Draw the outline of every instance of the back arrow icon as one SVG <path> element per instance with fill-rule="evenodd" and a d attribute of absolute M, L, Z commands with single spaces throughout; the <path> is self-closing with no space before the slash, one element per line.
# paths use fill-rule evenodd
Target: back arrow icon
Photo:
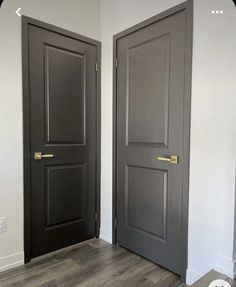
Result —
<path fill-rule="evenodd" d="M 20 8 L 19 7 L 16 11 L 16 13 L 20 18 L 21 16 L 22 15 L 18 12 L 22 9 Z"/>

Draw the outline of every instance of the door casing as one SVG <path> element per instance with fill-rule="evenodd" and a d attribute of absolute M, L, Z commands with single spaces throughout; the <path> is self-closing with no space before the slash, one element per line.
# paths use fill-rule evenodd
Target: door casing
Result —
<path fill-rule="evenodd" d="M 22 16 L 22 65 L 23 87 L 23 148 L 24 192 L 24 256 L 25 264 L 31 260 L 31 212 L 30 208 L 31 204 L 31 176 L 30 172 L 31 168 L 30 159 L 31 154 L 30 145 L 30 111 L 29 76 L 28 72 L 29 58 L 29 49 L 28 45 L 29 41 L 28 34 L 28 28 L 30 24 L 47 30 L 52 31 L 83 42 L 96 46 L 97 50 L 97 62 L 96 85 L 96 175 L 95 182 L 96 180 L 95 201 L 97 217 L 96 226 L 96 237 L 99 237 L 100 223 L 100 153 L 101 131 L 101 79 L 101 43 L 95 40 L 52 25 L 47 23 L 42 22 L 26 16 Z"/>
<path fill-rule="evenodd" d="M 121 38 L 136 31 L 181 11 L 185 11 L 186 15 L 186 29 L 185 74 L 185 83 L 184 106 L 184 123 L 183 121 L 184 129 L 183 152 L 184 163 L 183 167 L 182 190 L 182 204 L 181 225 L 182 229 L 181 234 L 181 280 L 186 281 L 187 260 L 188 254 L 187 248 L 188 244 L 188 225 L 189 179 L 189 166 L 190 144 L 190 130 L 191 108 L 191 101 L 192 57 L 193 27 L 193 0 L 189 0 L 161 13 L 127 29 L 113 36 L 113 221 L 112 240 L 113 244 L 117 244 L 116 220 L 117 216 L 117 41 Z"/>

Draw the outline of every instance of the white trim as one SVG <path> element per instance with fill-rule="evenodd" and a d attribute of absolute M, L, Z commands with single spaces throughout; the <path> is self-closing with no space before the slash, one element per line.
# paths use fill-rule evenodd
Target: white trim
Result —
<path fill-rule="evenodd" d="M 14 254 L 4 257 L 0 258 L 0 272 L 16 267 L 24 264 L 24 252 L 21 252 Z"/>
<path fill-rule="evenodd" d="M 191 285 L 193 284 L 200 279 L 200 278 L 204 276 L 204 274 L 200 274 L 199 272 L 194 271 L 190 269 L 187 269 L 186 276 L 186 283 L 187 285 Z"/>
<path fill-rule="evenodd" d="M 100 233 L 100 238 L 109 243 L 112 244 L 112 233 L 109 229 L 101 228 Z"/>
<path fill-rule="evenodd" d="M 235 279 L 236 277 L 236 260 L 232 260 L 221 255 L 216 253 L 214 257 L 214 270 L 218 272 L 222 273 L 226 275 L 232 279 Z"/>

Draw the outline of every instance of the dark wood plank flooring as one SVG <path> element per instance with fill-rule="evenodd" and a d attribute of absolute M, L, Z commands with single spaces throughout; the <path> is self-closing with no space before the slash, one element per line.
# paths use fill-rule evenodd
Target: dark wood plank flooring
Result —
<path fill-rule="evenodd" d="M 99 239 L 94 239 L 57 251 L 33 260 L 28 264 L 0 273 L 0 287 L 7 287 L 75 287 L 79 286 L 84 287 L 92 287 L 96 286 L 111 287 L 131 287 L 135 286 L 150 287 L 186 287 L 186 285 L 174 274 L 142 258 L 135 254 L 117 246 L 113 246 Z"/>

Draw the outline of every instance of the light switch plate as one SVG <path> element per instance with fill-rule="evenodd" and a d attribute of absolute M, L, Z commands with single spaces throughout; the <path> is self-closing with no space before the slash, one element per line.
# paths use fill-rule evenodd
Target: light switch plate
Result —
<path fill-rule="evenodd" d="M 6 232 L 7 225 L 7 221 L 6 217 L 0 217 L 0 232 Z"/>

